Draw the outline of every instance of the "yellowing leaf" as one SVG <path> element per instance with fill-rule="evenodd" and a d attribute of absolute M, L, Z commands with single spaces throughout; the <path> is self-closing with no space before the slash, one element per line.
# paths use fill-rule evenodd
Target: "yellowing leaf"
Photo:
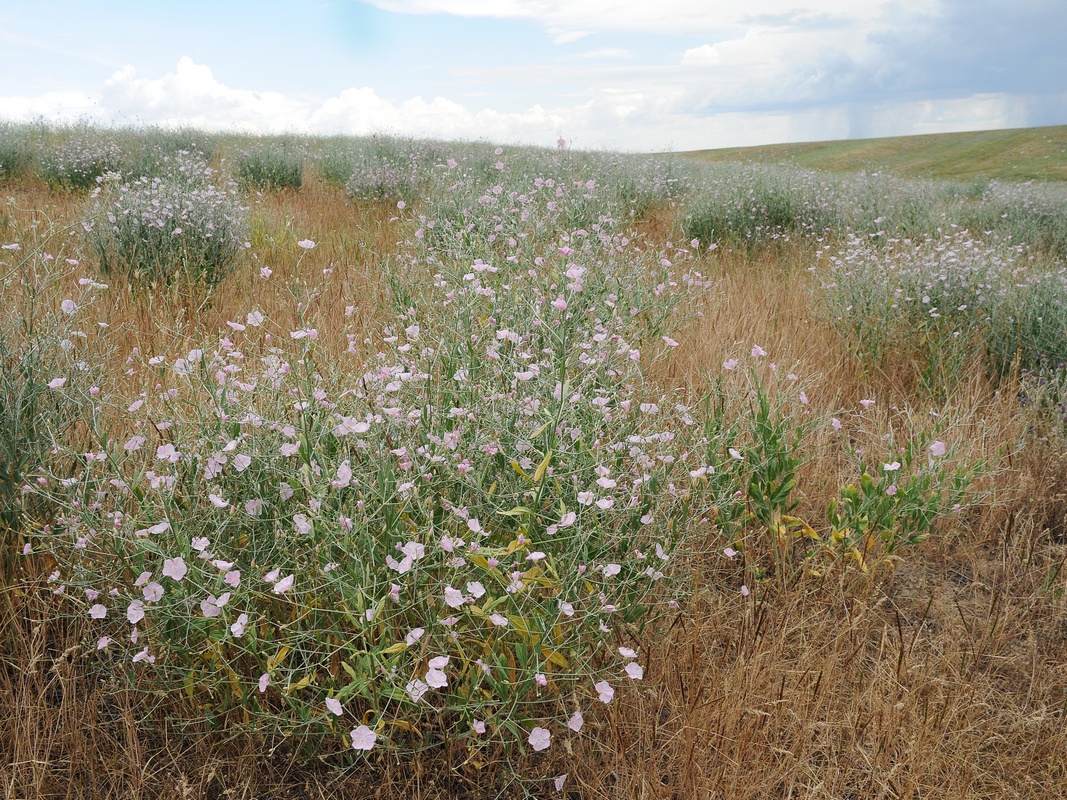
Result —
<path fill-rule="evenodd" d="M 558 650 L 554 650 L 547 648 L 543 648 L 541 652 L 543 658 L 547 661 L 565 669 L 568 667 L 568 663 L 566 659 Z"/>
<path fill-rule="evenodd" d="M 306 674 L 301 680 L 294 684 L 289 685 L 285 689 L 286 694 L 291 695 L 311 685 L 314 681 L 316 673 Z"/>
<path fill-rule="evenodd" d="M 287 656 L 291 651 L 290 646 L 282 646 L 277 653 L 268 658 L 266 666 L 268 674 L 282 664 Z"/>
<path fill-rule="evenodd" d="M 382 651 L 383 654 L 388 655 L 399 653 L 407 649 L 408 645 L 404 642 L 398 642 Z"/>
<path fill-rule="evenodd" d="M 549 450 L 535 472 L 533 479 L 535 483 L 540 483 L 550 463 L 553 456 L 553 451 Z"/>

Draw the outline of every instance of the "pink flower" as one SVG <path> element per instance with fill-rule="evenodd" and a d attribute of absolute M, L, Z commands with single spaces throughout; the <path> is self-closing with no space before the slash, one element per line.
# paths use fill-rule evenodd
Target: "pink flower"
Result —
<path fill-rule="evenodd" d="M 325 705 L 330 712 L 336 716 L 342 716 L 344 712 L 342 704 L 335 698 L 327 698 L 325 701 Z"/>
<path fill-rule="evenodd" d="M 484 721 L 476 720 L 472 723 L 472 727 L 475 732 L 479 734 L 484 734 L 486 731 L 486 727 Z"/>
<path fill-rule="evenodd" d="M 359 727 L 351 731 L 352 745 L 354 749 L 358 750 L 369 751 L 374 748 L 377 738 L 377 734 L 365 725 L 360 725 Z"/>
<path fill-rule="evenodd" d="M 429 691 L 429 686 L 421 680 L 417 679 L 413 679 L 406 685 L 405 690 L 413 702 L 419 702 L 424 695 Z"/>
<path fill-rule="evenodd" d="M 873 399 L 861 399 L 859 402 L 863 408 L 868 408 L 873 405 L 877 402 Z"/>
<path fill-rule="evenodd" d="M 600 681 L 593 686 L 597 690 L 599 698 L 603 703 L 608 704 L 612 702 L 615 692 L 614 688 L 606 681 Z"/>
<path fill-rule="evenodd" d="M 294 575 L 290 574 L 274 584 L 272 591 L 276 594 L 282 594 L 292 589 L 294 582 Z"/>
<path fill-rule="evenodd" d="M 91 619 L 102 619 L 106 617 L 107 613 L 107 608 L 101 604 L 94 604 L 89 610 L 89 615 Z"/>
<path fill-rule="evenodd" d="M 509 623 L 508 619 L 505 616 L 498 614 L 493 613 L 490 617 L 490 621 L 496 626 L 501 627 L 506 627 Z"/>
<path fill-rule="evenodd" d="M 231 634 L 236 637 L 242 636 L 245 630 L 248 620 L 248 615 L 242 613 L 230 627 Z"/>
<path fill-rule="evenodd" d="M 258 691 L 261 693 L 265 693 L 269 683 L 269 674 L 265 673 L 260 676 L 258 683 Z"/>
<path fill-rule="evenodd" d="M 52 389 L 58 389 L 63 387 L 67 381 L 67 378 L 63 377 L 57 377 L 50 381 L 47 386 Z"/>
<path fill-rule="evenodd" d="M 579 709 L 568 720 L 567 725 L 573 732 L 580 732 L 584 724 L 584 718 Z"/>
<path fill-rule="evenodd" d="M 528 741 L 533 750 L 538 752 L 547 749 L 550 745 L 551 736 L 550 731 L 542 727 L 534 727 L 529 735 Z"/>
<path fill-rule="evenodd" d="M 723 551 L 724 555 L 731 560 L 737 556 L 738 552 L 731 547 L 726 547 Z"/>
<path fill-rule="evenodd" d="M 229 502 L 224 499 L 221 495 L 217 494 L 209 494 L 208 498 L 212 504 L 216 507 L 221 509 L 229 506 Z"/>
<path fill-rule="evenodd" d="M 762 347 L 758 345 L 754 345 L 751 351 L 751 356 L 754 358 L 763 357 L 767 355 L 767 353 Z"/>
<path fill-rule="evenodd" d="M 305 239 L 297 242 L 298 246 L 306 250 L 312 249 L 316 246 L 315 242 L 309 239 Z"/>
<path fill-rule="evenodd" d="M 568 775 L 566 774 L 561 774 L 554 779 L 554 787 L 557 792 L 561 792 L 564 785 L 567 779 Z"/>
<path fill-rule="evenodd" d="M 181 557 L 177 557 L 172 559 L 165 559 L 162 572 L 165 577 L 168 577 L 177 582 L 181 581 L 187 573 L 188 569 Z"/>
<path fill-rule="evenodd" d="M 946 451 L 946 446 L 944 442 L 940 441 L 935 441 L 930 446 L 930 452 L 933 457 L 941 457 L 945 455 Z"/>
<path fill-rule="evenodd" d="M 465 600 L 464 595 L 457 589 L 447 585 L 444 591 L 444 597 L 446 604 L 453 608 L 458 608 L 464 604 Z"/>
<path fill-rule="evenodd" d="M 246 454 L 239 454 L 234 457 L 232 464 L 237 472 L 242 472 L 250 466 L 252 462 L 251 457 Z"/>
<path fill-rule="evenodd" d="M 145 617 L 143 601 L 141 600 L 135 600 L 130 603 L 126 613 L 128 621 L 132 624 L 136 624 Z"/>
<path fill-rule="evenodd" d="M 643 668 L 635 661 L 627 664 L 624 670 L 629 677 L 634 680 L 641 680 L 643 677 Z"/>
<path fill-rule="evenodd" d="M 143 595 L 145 600 L 149 602 L 158 602 L 162 597 L 164 593 L 164 590 L 161 584 L 153 581 L 147 584 L 143 589 Z"/>

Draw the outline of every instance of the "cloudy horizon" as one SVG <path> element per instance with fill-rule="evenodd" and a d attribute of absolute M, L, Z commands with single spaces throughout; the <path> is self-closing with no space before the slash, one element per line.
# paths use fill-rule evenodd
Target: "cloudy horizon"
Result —
<path fill-rule="evenodd" d="M 200 0 L 163 8 L 120 1 L 93 4 L 46 0 L 0 11 L 0 121 L 90 121 L 108 125 L 186 125 L 212 130 L 270 133 L 387 134 L 551 145 L 561 136 L 575 147 L 657 151 L 1067 124 L 1067 51 L 1057 41 L 1067 22 L 1067 6 L 1048 0 L 882 0 L 863 5 L 845 0 L 752 0 L 742 6 L 717 0 L 662 0 L 655 4 L 610 0 L 563 4 L 541 0 L 340 0 L 309 5 L 277 0 L 252 5 L 242 0 L 219 6 Z"/>

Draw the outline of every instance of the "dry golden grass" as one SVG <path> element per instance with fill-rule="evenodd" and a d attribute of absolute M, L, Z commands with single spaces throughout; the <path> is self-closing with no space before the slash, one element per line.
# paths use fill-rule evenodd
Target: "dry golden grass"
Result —
<path fill-rule="evenodd" d="M 0 782 L 5 798 L 417 798 L 553 796 L 550 778 L 567 772 L 563 798 L 857 798 L 1047 798 L 1067 796 L 1067 629 L 1064 458 L 1048 450 L 1018 448 L 1023 432 L 1010 386 L 998 395 L 979 373 L 962 376 L 950 401 L 937 409 L 971 456 L 993 468 L 980 505 L 955 527 L 904 553 L 901 561 L 868 577 L 840 562 L 788 585 L 772 584 L 741 597 L 742 574 L 725 558 L 693 565 L 696 594 L 670 627 L 644 632 L 647 675 L 589 721 L 577 745 L 511 760 L 516 773 L 543 778 L 523 788 L 498 761 L 477 766 L 462 752 L 424 754 L 419 760 L 382 755 L 371 768 L 347 771 L 297 760 L 282 742 L 271 753 L 221 732 L 183 731 L 167 716 L 168 697 L 149 710 L 93 681 L 78 667 L 78 624 L 56 619 L 41 578 L 50 566 L 30 559 L 0 587 Z M 323 331 L 324 347 L 344 349 L 345 307 L 355 305 L 360 338 L 376 334 L 386 293 L 378 267 L 399 237 L 389 208 L 353 205 L 329 187 L 312 182 L 298 192 L 268 195 L 256 203 L 253 253 L 207 298 L 117 291 L 105 318 L 124 334 L 110 364 L 119 382 L 128 348 L 174 357 L 193 346 L 197 333 L 220 331 L 255 307 L 264 308 L 280 325 L 315 325 Z M 884 428 L 901 428 L 934 408 L 915 393 L 915 375 L 906 358 L 880 372 L 862 369 L 813 300 L 810 251 L 800 246 L 779 255 L 709 254 L 705 269 L 721 281 L 716 295 L 677 336 L 684 344 L 653 371 L 656 382 L 695 393 L 722 362 L 758 342 L 808 384 L 813 409 L 829 413 L 872 396 Z M 801 515 L 815 521 L 849 474 L 826 441 L 815 440 L 801 475 Z M 42 209 L 60 225 L 76 216 L 79 202 L 28 184 L 12 188 L 18 209 Z M 288 292 L 302 237 L 319 243 L 301 261 L 301 279 L 318 286 L 324 268 L 335 271 L 307 309 Z M 669 213 L 644 223 L 644 233 L 665 239 L 672 231 Z M 856 444 L 877 452 L 879 437 L 860 432 Z M 265 264 L 276 272 L 269 281 L 258 276 Z M 33 214 L 15 211 L 23 228 Z"/>

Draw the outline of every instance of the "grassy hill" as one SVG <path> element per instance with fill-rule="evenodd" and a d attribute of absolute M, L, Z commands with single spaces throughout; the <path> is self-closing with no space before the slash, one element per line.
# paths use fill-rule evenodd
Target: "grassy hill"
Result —
<path fill-rule="evenodd" d="M 929 177 L 964 180 L 982 177 L 1015 180 L 1067 181 L 1067 125 L 1037 128 L 895 137 L 859 140 L 835 141 L 693 151 L 681 155 L 708 162 L 746 161 L 762 163 L 787 163 L 805 167 L 837 171 L 882 170 L 909 177 Z"/>

